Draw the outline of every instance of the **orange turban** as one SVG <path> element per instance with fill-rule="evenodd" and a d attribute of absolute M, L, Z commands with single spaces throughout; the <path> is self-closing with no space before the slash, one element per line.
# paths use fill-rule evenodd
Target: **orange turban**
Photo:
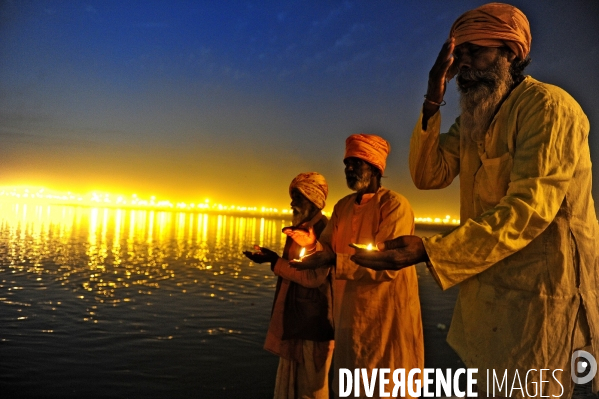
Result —
<path fill-rule="evenodd" d="M 449 35 L 455 39 L 455 46 L 467 42 L 486 47 L 498 47 L 507 46 L 519 58 L 523 60 L 529 55 L 531 43 L 531 36 L 529 23 L 525 15 L 516 7 L 501 3 L 490 3 L 464 13 L 454 22 Z"/>
<path fill-rule="evenodd" d="M 390 151 L 390 146 L 388 142 L 379 136 L 360 133 L 349 136 L 346 140 L 346 149 L 344 158 L 353 157 L 359 158 L 377 167 L 383 175 L 386 165 L 386 160 L 387 156 Z"/>
<path fill-rule="evenodd" d="M 325 206 L 328 193 L 328 185 L 323 175 L 316 172 L 309 172 L 307 173 L 301 173 L 296 177 L 294 178 L 289 187 L 290 196 L 293 188 L 297 188 L 306 198 L 316 205 L 319 209 L 323 209 Z"/>

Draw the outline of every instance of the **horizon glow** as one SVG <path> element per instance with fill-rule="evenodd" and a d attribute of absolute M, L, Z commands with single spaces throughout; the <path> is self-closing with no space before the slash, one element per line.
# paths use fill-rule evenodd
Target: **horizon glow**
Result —
<path fill-rule="evenodd" d="M 211 201 L 209 198 L 195 202 L 186 202 L 167 199 L 158 199 L 155 195 L 145 199 L 134 193 L 129 195 L 93 191 L 87 194 L 81 194 L 70 191 L 62 192 L 40 187 L 0 187 L 0 201 L 14 203 L 32 203 L 38 205 L 62 205 L 124 209 L 143 209 L 169 211 L 192 212 L 230 213 L 272 216 L 280 216 L 291 217 L 291 209 L 280 209 L 275 207 L 238 205 L 233 204 L 227 205 Z M 459 225 L 459 218 L 452 218 L 449 214 L 442 217 L 434 216 L 415 217 L 415 223 L 422 224 L 447 225 Z M 329 217 L 330 212 L 322 212 Z"/>

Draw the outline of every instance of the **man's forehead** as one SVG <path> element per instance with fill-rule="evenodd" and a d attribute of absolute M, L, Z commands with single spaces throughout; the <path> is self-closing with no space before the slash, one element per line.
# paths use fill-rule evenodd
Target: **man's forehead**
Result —
<path fill-rule="evenodd" d="M 488 47 L 482 46 L 469 42 L 465 42 L 461 44 L 456 46 L 455 45 L 454 52 L 459 51 L 465 51 L 474 49 L 485 48 L 490 48 Z"/>
<path fill-rule="evenodd" d="M 353 163 L 351 164 L 367 163 L 367 162 L 357 157 L 348 157 L 343 160 L 344 164 Z"/>
<path fill-rule="evenodd" d="M 364 167 L 361 165 L 364 165 L 370 169 L 373 170 L 378 168 L 371 163 L 363 159 L 356 157 L 348 157 L 344 159 L 344 164 L 347 165 L 352 165 L 355 167 Z"/>
<path fill-rule="evenodd" d="M 290 194 L 292 198 L 309 200 L 308 199 L 297 187 L 293 187 L 295 188 L 292 188 Z"/>
<path fill-rule="evenodd" d="M 480 43 L 476 42 L 465 42 L 458 45 L 456 45 L 453 52 L 458 54 L 460 53 L 478 51 L 487 51 L 502 50 L 506 50 L 512 52 L 510 48 L 504 43 L 498 43 L 495 45 L 484 45 Z"/>
<path fill-rule="evenodd" d="M 502 46 L 484 46 L 477 44 L 469 42 L 465 42 L 455 47 L 452 54 L 456 57 L 460 57 L 463 55 L 468 55 L 473 56 L 487 54 L 493 54 L 495 55 L 502 54 L 502 50 L 510 51 L 508 47 Z"/>

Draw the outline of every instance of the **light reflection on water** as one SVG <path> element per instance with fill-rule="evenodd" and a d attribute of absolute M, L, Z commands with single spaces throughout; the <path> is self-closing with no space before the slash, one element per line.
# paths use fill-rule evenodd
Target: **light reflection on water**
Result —
<path fill-rule="evenodd" d="M 278 358 L 262 349 L 268 323 L 276 281 L 268 265 L 254 265 L 240 253 L 256 243 L 281 253 L 285 243 L 281 228 L 290 222 L 286 220 L 206 214 L 0 203 L 0 388 L 12 398 L 49 396 L 56 397 L 232 398 L 266 398 L 272 395 Z M 423 265 L 418 266 L 425 339 L 426 367 L 458 367 L 461 363 L 444 341 L 447 330 L 437 328 L 439 324 L 449 325 L 456 291 L 441 292 Z M 434 229 L 416 233 L 430 236 Z"/>
<path fill-rule="evenodd" d="M 104 396 L 143 395 L 147 397 L 204 395 L 214 397 L 253 392 L 256 397 L 270 396 L 277 359 L 261 349 L 267 325 L 276 280 L 267 265 L 253 265 L 240 253 L 256 242 L 281 253 L 284 239 L 280 229 L 289 222 L 283 220 L 237 217 L 221 215 L 15 204 L 1 203 L 0 212 L 0 386 L 22 397 L 42 394 L 49 389 L 56 394 L 97 395 L 100 389 Z"/>

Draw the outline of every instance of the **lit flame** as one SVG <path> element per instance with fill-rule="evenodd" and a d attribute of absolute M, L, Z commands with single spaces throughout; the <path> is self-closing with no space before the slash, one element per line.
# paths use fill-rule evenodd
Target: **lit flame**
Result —
<path fill-rule="evenodd" d="M 369 251 L 370 251 L 374 248 L 373 247 L 371 243 L 369 244 L 368 245 L 366 249 Z"/>
<path fill-rule="evenodd" d="M 300 259 L 304 257 L 305 253 L 305 248 L 302 248 L 300 252 L 299 257 Z"/>

